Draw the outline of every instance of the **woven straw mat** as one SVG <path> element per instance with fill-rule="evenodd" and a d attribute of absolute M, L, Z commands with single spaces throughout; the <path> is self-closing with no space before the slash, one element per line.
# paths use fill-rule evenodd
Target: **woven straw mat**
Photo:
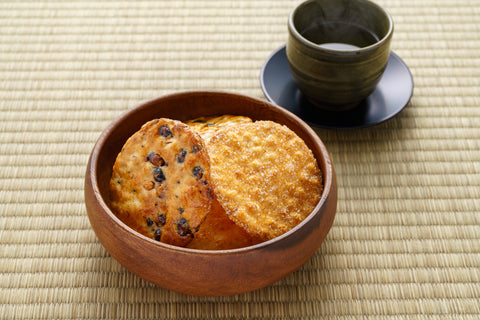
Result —
<path fill-rule="evenodd" d="M 204 319 L 260 318 L 271 319 L 413 319 L 480 319 L 480 0 L 447 1 L 377 0 L 394 17 L 395 27 L 392 49 L 405 61 L 414 76 L 415 92 L 409 104 L 398 116 L 380 125 L 358 130 L 315 129 L 331 154 L 339 185 L 338 211 L 331 231 L 317 253 L 302 268 L 271 286 L 253 292 L 227 297 L 200 297 L 184 295 L 155 286 L 128 272 L 107 253 L 91 229 L 84 204 L 83 187 L 87 159 L 98 136 L 115 117 L 139 103 L 172 92 L 197 89 L 227 90 L 265 99 L 258 80 L 264 60 L 287 40 L 287 16 L 298 1 L 250 0 L 156 0 L 134 1 L 53 0 L 49 1 L 0 1 L 0 319 Z"/>

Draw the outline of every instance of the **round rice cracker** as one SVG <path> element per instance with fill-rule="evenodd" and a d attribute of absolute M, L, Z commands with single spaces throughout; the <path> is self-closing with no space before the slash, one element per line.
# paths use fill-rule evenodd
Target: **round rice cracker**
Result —
<path fill-rule="evenodd" d="M 308 216 L 315 207 L 320 199 L 323 188 L 322 175 L 312 151 L 307 147 L 303 140 L 287 127 L 271 121 L 257 121 L 252 123 L 244 124 L 220 131 L 208 141 L 207 148 L 210 156 L 212 180 L 218 200 L 230 218 L 252 235 L 267 240 L 283 234 L 294 227 Z"/>
<path fill-rule="evenodd" d="M 226 115 L 207 117 L 200 117 L 195 119 L 189 120 L 185 123 L 195 131 L 207 142 L 220 130 L 232 127 L 241 124 L 247 123 L 251 123 L 252 119 L 248 117 L 235 115 Z"/>
<path fill-rule="evenodd" d="M 118 217 L 132 228 L 146 236 L 165 243 L 180 246 L 185 246 L 193 239 L 194 235 L 210 210 L 214 196 L 210 183 L 210 161 L 201 137 L 182 122 L 163 118 L 150 121 L 128 139 L 115 161 L 110 185 L 111 207 Z"/>
<path fill-rule="evenodd" d="M 215 198 L 211 210 L 200 227 L 194 238 L 187 246 L 189 248 L 208 250 L 225 250 L 246 247 L 262 242 L 262 240 L 246 232 L 246 230 L 239 226 L 228 217 L 220 203 Z"/>

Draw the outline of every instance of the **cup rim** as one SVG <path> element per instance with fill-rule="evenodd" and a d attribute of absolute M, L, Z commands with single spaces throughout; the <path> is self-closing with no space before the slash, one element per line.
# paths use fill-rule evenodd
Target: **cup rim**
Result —
<path fill-rule="evenodd" d="M 327 53 L 336 54 L 351 54 L 353 55 L 373 50 L 381 46 L 392 36 L 394 28 L 394 23 L 392 18 L 388 11 L 379 5 L 369 0 L 360 0 L 368 3 L 374 6 L 381 12 L 386 16 L 389 22 L 389 27 L 384 37 L 383 37 L 374 43 L 370 45 L 356 49 L 352 49 L 346 50 L 330 48 L 322 46 L 311 41 L 302 36 L 298 31 L 295 26 L 294 22 L 294 18 L 298 10 L 302 7 L 310 3 L 318 1 L 319 0 L 307 0 L 296 5 L 291 12 L 288 19 L 288 27 L 291 34 L 299 41 L 304 45 L 311 48 L 315 50 L 321 50 Z"/>

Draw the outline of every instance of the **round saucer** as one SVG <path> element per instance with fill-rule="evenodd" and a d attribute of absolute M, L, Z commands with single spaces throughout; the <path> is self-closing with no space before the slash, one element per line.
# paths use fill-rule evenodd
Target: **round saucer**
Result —
<path fill-rule="evenodd" d="M 340 129 L 351 129 L 372 126 L 388 120 L 400 112 L 409 102 L 413 93 L 413 78 L 407 65 L 395 53 L 391 53 L 386 69 L 374 92 L 356 107 L 345 111 L 329 111 L 316 108 L 310 103 L 296 86 L 291 75 L 284 45 L 278 49 L 267 59 L 262 68 L 260 78 L 262 90 L 268 100 L 294 113 L 312 126 Z"/>

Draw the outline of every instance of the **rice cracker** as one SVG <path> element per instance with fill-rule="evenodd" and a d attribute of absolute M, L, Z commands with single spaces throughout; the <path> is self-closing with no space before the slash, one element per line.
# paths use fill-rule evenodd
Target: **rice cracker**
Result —
<path fill-rule="evenodd" d="M 239 226 L 228 217 L 223 208 L 217 200 L 214 200 L 211 210 L 200 227 L 194 238 L 187 246 L 189 248 L 208 250 L 225 250 L 246 247 L 262 242 L 261 238 L 255 237 L 248 233 L 243 228 Z"/>
<path fill-rule="evenodd" d="M 247 123 L 251 123 L 252 121 L 249 117 L 234 115 L 221 115 L 223 116 L 204 117 L 200 117 L 186 122 L 192 129 L 199 133 L 204 140 L 208 142 L 212 136 L 214 136 L 218 131 L 223 129 L 230 128 L 237 125 Z"/>
<path fill-rule="evenodd" d="M 132 228 L 150 238 L 174 245 L 185 246 L 193 239 L 194 235 L 210 210 L 214 198 L 214 194 L 210 184 L 210 161 L 201 137 L 182 122 L 164 118 L 150 121 L 143 125 L 140 130 L 131 136 L 127 141 L 116 159 L 110 184 L 111 206 L 119 218 Z"/>
<path fill-rule="evenodd" d="M 271 121 L 258 121 L 238 125 L 219 131 L 207 142 L 207 147 L 211 160 L 211 173 L 216 195 L 219 202 L 231 220 L 243 228 L 250 234 L 265 240 L 271 239 L 284 233 L 294 227 L 308 216 L 316 206 L 321 196 L 323 188 L 321 172 L 313 154 L 300 137 L 287 127 Z"/>

